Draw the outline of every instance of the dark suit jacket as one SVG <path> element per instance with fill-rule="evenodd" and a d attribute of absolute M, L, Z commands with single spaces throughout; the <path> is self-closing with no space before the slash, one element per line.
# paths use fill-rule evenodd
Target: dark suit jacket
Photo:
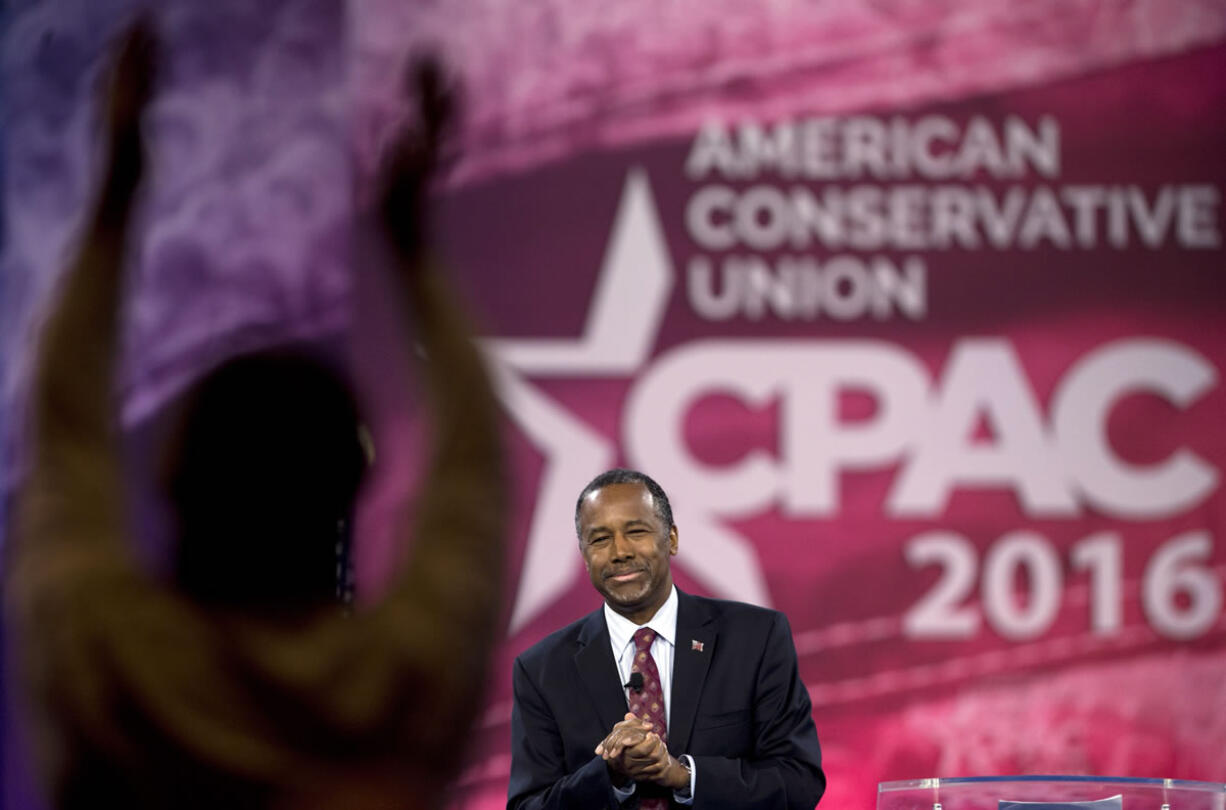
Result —
<path fill-rule="evenodd" d="M 688 754 L 694 758 L 697 777 L 693 809 L 801 808 L 812 810 L 824 791 L 825 782 L 808 693 L 799 677 L 795 649 L 786 617 L 779 612 L 741 603 L 691 596 L 678 591 L 679 601 L 670 715 L 669 748 L 674 756 Z M 512 758 L 507 808 L 578 810 L 618 807 L 606 764 L 593 750 L 628 710 L 601 609 L 543 639 L 516 659 L 513 675 Z M 637 807 L 638 798 L 653 792 L 642 783 L 624 807 Z"/>

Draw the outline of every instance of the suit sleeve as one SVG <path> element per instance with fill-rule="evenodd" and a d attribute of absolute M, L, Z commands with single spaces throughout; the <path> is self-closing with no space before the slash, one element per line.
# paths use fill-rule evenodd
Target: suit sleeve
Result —
<path fill-rule="evenodd" d="M 697 777 L 693 810 L 747 810 L 751 808 L 787 808 L 791 810 L 812 810 L 823 794 L 826 780 L 821 767 L 821 754 L 807 691 L 799 676 L 797 658 L 786 616 L 776 613 L 758 671 L 752 703 L 754 737 L 751 756 L 740 758 L 693 755 Z"/>
<path fill-rule="evenodd" d="M 513 704 L 511 724 L 511 773 L 508 788 L 507 810 L 563 810 L 567 808 L 584 808 L 588 810 L 619 808 L 604 760 L 594 754 L 586 763 L 573 772 L 566 772 L 564 745 L 558 725 L 546 701 L 521 660 L 516 659 L 513 672 Z"/>

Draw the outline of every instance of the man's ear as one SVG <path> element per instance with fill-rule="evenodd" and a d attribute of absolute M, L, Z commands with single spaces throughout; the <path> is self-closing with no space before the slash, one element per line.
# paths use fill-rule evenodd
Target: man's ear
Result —
<path fill-rule="evenodd" d="M 669 534 L 669 552 L 670 556 L 675 556 L 678 552 L 678 541 L 679 537 L 677 528 L 674 524 L 670 529 Z"/>

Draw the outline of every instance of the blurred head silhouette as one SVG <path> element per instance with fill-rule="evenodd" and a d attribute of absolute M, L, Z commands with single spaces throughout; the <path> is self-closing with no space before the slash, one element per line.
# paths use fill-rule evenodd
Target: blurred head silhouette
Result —
<path fill-rule="evenodd" d="M 367 464 L 359 434 L 359 412 L 351 389 L 332 367 L 307 351 L 290 347 L 237 356 L 210 372 L 184 397 L 182 417 L 165 459 L 165 485 L 178 527 L 174 571 L 177 584 L 189 597 L 211 606 L 250 609 L 299 610 L 335 604 L 339 563 L 355 499 Z"/>

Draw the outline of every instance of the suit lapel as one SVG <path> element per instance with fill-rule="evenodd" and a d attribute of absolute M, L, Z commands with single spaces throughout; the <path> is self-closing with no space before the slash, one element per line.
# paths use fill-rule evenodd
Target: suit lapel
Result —
<path fill-rule="evenodd" d="M 669 749 L 682 752 L 688 749 L 697 708 L 710 663 L 714 654 L 717 637 L 716 628 L 704 605 L 678 590 L 678 613 L 669 726 Z"/>
<path fill-rule="evenodd" d="M 578 637 L 579 648 L 574 657 L 579 676 L 590 696 L 591 702 L 597 713 L 601 727 L 606 734 L 617 722 L 622 720 L 627 710 L 625 695 L 611 650 L 611 642 L 602 611 L 598 609 L 588 617 Z"/>

